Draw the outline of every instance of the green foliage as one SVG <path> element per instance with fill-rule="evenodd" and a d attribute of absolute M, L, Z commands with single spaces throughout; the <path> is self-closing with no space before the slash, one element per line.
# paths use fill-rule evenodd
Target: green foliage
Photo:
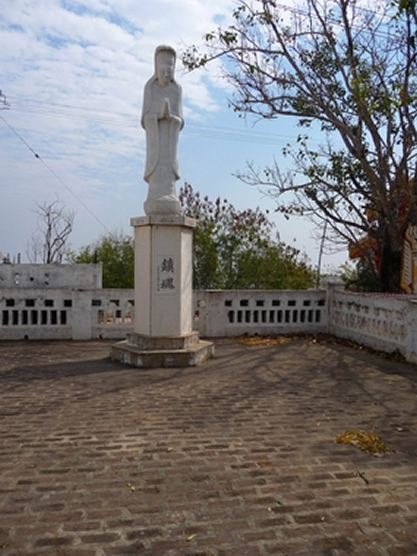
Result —
<path fill-rule="evenodd" d="M 194 277 L 194 288 L 199 289 L 305 289 L 314 286 L 315 274 L 305 258 L 301 256 L 299 251 L 278 241 L 271 240 L 273 225 L 260 209 L 239 211 L 226 200 L 217 199 L 214 203 L 206 197 L 202 198 L 190 185 L 185 184 L 179 195 L 184 214 L 198 220 L 194 235 L 193 263 Z M 69 263 L 103 263 L 103 288 L 134 288 L 134 245 L 133 238 L 119 233 L 113 233 L 101 237 L 98 241 L 88 246 L 82 247 L 78 253 L 71 253 L 68 257 Z"/>
<path fill-rule="evenodd" d="M 97 242 L 91 245 L 82 247 L 79 253 L 72 253 L 69 257 L 69 262 L 74 263 L 103 263 L 103 288 L 134 288 L 134 246 L 133 237 L 114 232 L 110 234 L 102 236 Z"/>
<path fill-rule="evenodd" d="M 184 215 L 197 219 L 194 237 L 194 255 L 193 259 L 194 275 L 194 288 L 199 289 L 305 289 L 314 285 L 314 272 L 305 259 L 301 257 L 299 251 L 271 238 L 273 225 L 259 208 L 240 211 L 225 199 L 217 198 L 214 202 L 194 191 L 191 185 L 186 184 L 180 189 L 179 197 Z"/>
<path fill-rule="evenodd" d="M 347 264 L 342 265 L 340 269 L 340 275 L 345 285 L 346 289 L 358 292 L 376 292 L 381 291 L 381 284 L 373 269 L 370 266 L 371 263 L 365 259 L 359 259 L 354 266 Z"/>

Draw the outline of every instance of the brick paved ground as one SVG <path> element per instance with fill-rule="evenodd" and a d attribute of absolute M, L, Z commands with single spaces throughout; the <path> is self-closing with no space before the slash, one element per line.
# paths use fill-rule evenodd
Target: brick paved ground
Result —
<path fill-rule="evenodd" d="M 146 371 L 129 368 L 107 359 L 107 343 L 0 343 L 0 556 L 44 555 L 75 556 L 143 555 L 147 556 L 324 555 L 364 554 L 397 556 L 417 554 L 417 371 L 414 366 L 392 362 L 342 345 L 299 339 L 276 347 L 247 347 L 232 341 L 217 342 L 217 357 L 201 368 Z M 394 452 L 378 459 L 353 447 L 335 443 L 335 436 L 352 427 L 379 434 Z"/>

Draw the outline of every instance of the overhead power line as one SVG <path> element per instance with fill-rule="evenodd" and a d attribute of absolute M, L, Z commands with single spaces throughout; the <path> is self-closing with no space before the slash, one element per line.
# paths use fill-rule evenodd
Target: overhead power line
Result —
<path fill-rule="evenodd" d="M 13 112 L 23 112 L 36 114 L 49 115 L 53 117 L 69 117 L 73 120 L 89 121 L 104 126 L 112 126 L 137 129 L 140 127 L 139 116 L 125 113 L 119 113 L 94 109 L 86 109 L 65 104 L 48 103 L 48 105 L 36 104 L 32 102 L 26 103 L 24 99 L 18 99 L 13 105 Z M 230 127 L 212 126 L 207 124 L 195 123 L 187 121 L 183 133 L 183 137 L 189 136 L 198 137 L 201 139 L 213 139 L 256 144 L 263 144 L 274 145 L 288 141 L 288 134 L 261 132 L 254 129 L 239 129 Z"/>
<path fill-rule="evenodd" d="M 1 115 L 0 118 L 19 139 L 30 151 L 47 169 L 73 196 L 85 209 L 109 234 L 110 232 L 106 226 L 90 209 L 80 198 L 56 173 L 46 162 L 29 144 Z"/>

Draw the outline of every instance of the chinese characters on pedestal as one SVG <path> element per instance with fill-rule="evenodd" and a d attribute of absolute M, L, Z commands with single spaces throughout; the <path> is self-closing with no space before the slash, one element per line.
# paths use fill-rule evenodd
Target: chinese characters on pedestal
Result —
<path fill-rule="evenodd" d="M 176 288 L 175 279 L 175 265 L 173 256 L 159 256 L 157 260 L 157 273 L 156 271 L 157 280 L 156 289 L 158 293 L 174 293 Z"/>

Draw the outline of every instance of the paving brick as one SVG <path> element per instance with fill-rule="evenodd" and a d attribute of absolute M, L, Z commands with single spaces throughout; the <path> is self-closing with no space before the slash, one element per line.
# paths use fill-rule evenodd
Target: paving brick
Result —
<path fill-rule="evenodd" d="M 69 537 L 65 537 L 55 536 L 57 537 L 52 537 L 40 538 L 35 541 L 35 547 L 43 547 L 47 546 L 56 547 L 67 545 L 69 545 L 72 543 L 72 539 Z"/>
<path fill-rule="evenodd" d="M 105 544 L 113 542 L 119 539 L 119 534 L 115 533 L 109 533 L 103 532 L 105 533 L 95 533 L 81 536 L 81 541 L 86 544 L 95 543 Z"/>
<path fill-rule="evenodd" d="M 242 556 L 293 555 L 336 556 L 340 554 L 389 556 L 417 554 L 417 447 L 415 443 L 417 376 L 414 367 L 342 346 L 299 339 L 281 346 L 250 349 L 230 340 L 218 342 L 216 357 L 201 368 L 136 370 L 108 360 L 109 342 L 0 343 L 0 536 L 1 556 Z M 335 436 L 350 428 L 361 428 L 380 435 L 396 451 L 376 459 L 355 447 L 337 445 Z M 409 433 L 398 433 L 406 422 Z"/>

